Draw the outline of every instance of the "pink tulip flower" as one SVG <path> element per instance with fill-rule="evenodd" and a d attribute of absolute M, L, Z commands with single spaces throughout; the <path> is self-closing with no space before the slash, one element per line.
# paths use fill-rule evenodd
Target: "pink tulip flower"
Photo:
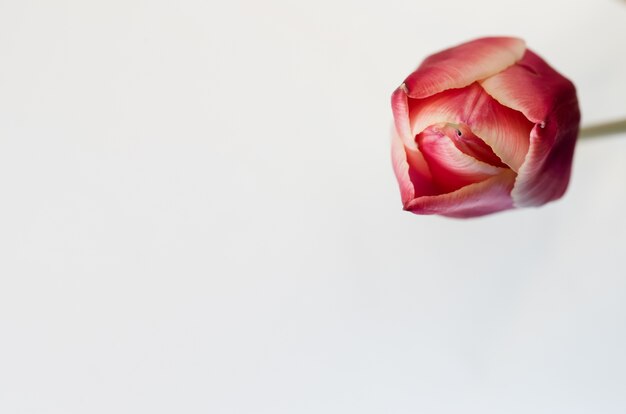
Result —
<path fill-rule="evenodd" d="M 506 37 L 494 37 L 477 39 L 429 56 L 392 94 L 392 106 L 395 123 L 392 141 L 393 166 L 399 184 L 404 209 L 417 214 L 438 214 L 451 217 L 466 218 L 480 216 L 518 207 L 539 206 L 562 197 L 568 185 L 574 149 L 579 130 L 580 114 L 574 85 L 526 47 L 523 40 Z"/>

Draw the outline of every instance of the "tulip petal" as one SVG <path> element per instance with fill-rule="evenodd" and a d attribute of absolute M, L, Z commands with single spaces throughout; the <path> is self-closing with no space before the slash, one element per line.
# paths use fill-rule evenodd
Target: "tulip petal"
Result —
<path fill-rule="evenodd" d="M 428 97 L 445 90 L 455 88 L 461 88 L 471 84 L 476 81 L 487 78 L 503 70 L 523 57 L 525 49 L 525 42 L 520 39 L 508 37 L 491 37 L 474 40 L 445 50 L 430 56 L 405 80 L 408 97 L 420 99 Z"/>
<path fill-rule="evenodd" d="M 532 124 L 519 112 L 506 107 L 500 104 L 484 91 L 478 82 L 464 88 L 448 90 L 424 99 L 409 99 L 408 103 L 413 137 L 417 135 L 430 125 L 445 122 L 465 124 L 471 128 L 472 132 L 483 140 L 503 162 L 517 172 L 522 164 L 529 147 L 529 140 Z"/>
<path fill-rule="evenodd" d="M 481 89 L 480 95 L 475 102 L 475 107 L 467 119 L 467 123 L 475 134 L 483 139 L 504 162 L 513 170 L 517 172 L 523 163 L 529 147 L 530 135 L 533 126 L 522 113 L 503 106 L 493 99 Z"/>
<path fill-rule="evenodd" d="M 516 206 L 537 206 L 561 197 L 567 188 L 571 169 L 571 162 L 579 128 L 580 116 L 575 88 L 573 84 L 549 66 L 541 58 L 528 49 L 522 60 L 515 65 L 481 83 L 486 92 L 503 105 L 521 112 L 536 125 L 531 132 L 529 152 L 519 171 L 519 175 L 512 194 Z"/>
<path fill-rule="evenodd" d="M 427 163 L 419 152 L 415 150 L 407 149 L 398 135 L 395 131 L 392 134 L 392 159 L 393 167 L 400 189 L 403 205 L 416 197 L 428 195 L 436 194 L 432 181 L 432 177 Z"/>
<path fill-rule="evenodd" d="M 463 218 L 477 217 L 513 208 L 513 202 L 510 193 L 514 183 L 516 174 L 510 170 L 503 170 L 500 174 L 484 181 L 466 186 L 456 191 L 440 195 L 419 197 L 405 204 L 405 210 L 418 214 L 437 214 L 450 217 Z"/>
<path fill-rule="evenodd" d="M 392 133 L 392 164 L 400 189 L 402 202 L 405 203 L 414 198 L 415 192 L 413 184 L 409 175 L 409 165 L 407 160 L 405 148 L 397 133 Z"/>
<path fill-rule="evenodd" d="M 539 206 L 562 197 L 568 186 L 570 177 L 573 155 L 579 128 L 579 117 L 578 106 L 576 102 L 568 105 L 562 105 L 546 118 L 545 124 L 536 124 L 531 134 L 530 148 L 525 162 L 521 168 L 512 193 L 513 199 L 516 207 Z"/>
<path fill-rule="evenodd" d="M 402 85 L 396 89 L 392 95 L 391 102 L 396 133 L 403 143 L 406 146 L 413 149 L 417 149 L 417 146 L 414 140 L 414 134 L 412 134 L 411 129 L 409 115 L 409 103 L 404 85 Z"/>
<path fill-rule="evenodd" d="M 436 125 L 428 128 L 417 137 L 418 146 L 432 173 L 433 181 L 440 193 L 446 193 L 454 191 L 464 186 L 482 181 L 500 173 L 503 169 L 481 161 L 461 151 L 450 136 L 445 134 L 450 132 L 449 127 Z"/>
<path fill-rule="evenodd" d="M 545 119 L 559 102 L 576 99 L 574 86 L 571 82 L 553 69 L 542 59 L 531 50 L 527 50 L 523 57 L 518 63 L 495 75 L 484 80 L 480 83 L 487 93 L 503 105 L 523 113 L 533 123 L 545 122 Z"/>
<path fill-rule="evenodd" d="M 448 129 L 448 133 L 445 134 L 452 140 L 459 150 L 466 154 L 471 156 L 476 159 L 497 167 L 508 168 L 494 152 L 492 148 L 485 143 L 482 139 L 477 136 L 464 124 L 447 124 L 445 128 Z"/>

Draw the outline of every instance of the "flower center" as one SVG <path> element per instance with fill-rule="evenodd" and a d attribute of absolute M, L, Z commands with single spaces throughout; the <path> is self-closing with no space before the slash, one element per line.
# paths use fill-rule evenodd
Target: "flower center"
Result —
<path fill-rule="evenodd" d="M 446 123 L 441 123 L 430 126 L 426 129 L 438 134 L 445 140 L 444 136 L 451 140 L 459 151 L 478 160 L 497 167 L 505 168 L 509 168 L 495 153 L 492 148 L 479 137 L 475 135 L 472 131 L 466 124 Z M 419 146 L 419 137 L 421 134 L 416 137 Z"/>

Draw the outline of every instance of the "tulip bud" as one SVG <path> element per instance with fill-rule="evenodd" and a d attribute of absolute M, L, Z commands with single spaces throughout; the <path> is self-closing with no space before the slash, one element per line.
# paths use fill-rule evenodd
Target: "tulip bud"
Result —
<path fill-rule="evenodd" d="M 391 96 L 395 125 L 392 140 L 393 166 L 400 188 L 404 209 L 417 214 L 438 214 L 451 217 L 469 218 L 520 207 L 539 206 L 562 197 L 568 185 L 574 149 L 579 130 L 580 114 L 574 85 L 526 47 L 524 41 L 514 38 L 499 37 L 478 39 L 437 53 L 427 58 L 402 84 Z"/>

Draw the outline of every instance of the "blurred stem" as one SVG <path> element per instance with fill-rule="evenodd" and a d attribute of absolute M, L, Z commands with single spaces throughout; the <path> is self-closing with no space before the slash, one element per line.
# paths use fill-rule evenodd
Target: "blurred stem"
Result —
<path fill-rule="evenodd" d="M 604 136 L 612 135 L 626 132 L 626 119 L 619 120 L 605 123 L 592 125 L 584 127 L 580 130 L 579 138 L 583 139 Z"/>

